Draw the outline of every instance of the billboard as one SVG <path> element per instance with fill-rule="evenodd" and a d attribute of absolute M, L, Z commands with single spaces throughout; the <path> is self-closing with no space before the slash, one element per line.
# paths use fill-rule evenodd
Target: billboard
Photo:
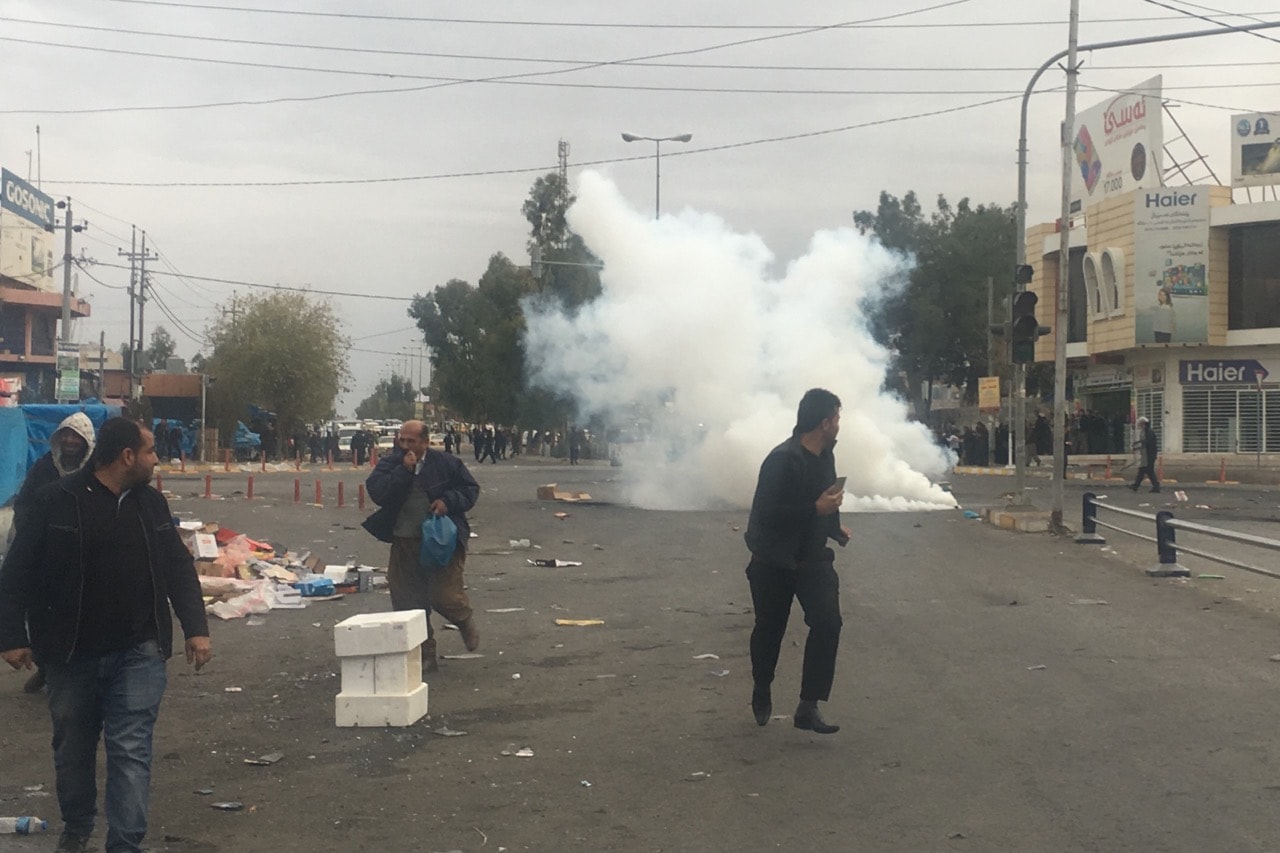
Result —
<path fill-rule="evenodd" d="M 1158 75 L 1076 115 L 1073 148 L 1077 168 L 1073 169 L 1071 195 L 1073 213 L 1109 197 L 1142 188 L 1163 186 L 1162 76 Z"/>
<path fill-rule="evenodd" d="M 1273 185 L 1280 184 L 1280 136 L 1273 130 L 1273 126 L 1280 127 L 1280 113 L 1251 113 L 1233 116 L 1232 155 L 1232 178 L 1231 183 L 1232 187 Z"/>
<path fill-rule="evenodd" d="M 1134 219 L 1135 343 L 1139 345 L 1158 343 L 1206 343 L 1208 338 L 1208 287 L 1209 225 L 1210 207 L 1208 193 L 1204 187 L 1178 187 L 1147 190 L 1136 193 Z"/>
<path fill-rule="evenodd" d="M 54 199 L 6 169 L 0 169 L 0 276 L 4 276 L 45 291 L 59 290 L 54 281 L 54 246 L 55 204 Z"/>

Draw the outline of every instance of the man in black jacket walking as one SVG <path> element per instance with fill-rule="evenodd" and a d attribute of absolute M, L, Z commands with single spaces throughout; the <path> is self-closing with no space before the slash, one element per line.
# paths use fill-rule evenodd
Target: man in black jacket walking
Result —
<path fill-rule="evenodd" d="M 192 557 L 179 538 L 163 495 L 148 484 L 157 460 L 154 436 L 132 421 L 115 417 L 103 423 L 91 462 L 79 472 L 42 488 L 35 496 L 28 521 L 20 527 L 0 573 L 0 658 L 18 670 L 37 662 L 47 671 L 58 799 L 65 827 L 57 851 L 85 851 L 96 817 L 96 758 L 100 736 L 105 740 L 107 759 L 105 807 L 108 851 L 140 851 L 147 827 L 153 731 L 166 682 L 165 662 L 172 652 L 171 604 L 183 628 L 187 661 L 199 669 L 211 658 L 208 626 Z"/>
<path fill-rule="evenodd" d="M 833 452 L 839 430 L 841 401 L 831 392 L 817 387 L 807 392 L 800 402 L 792 437 L 772 450 L 761 466 L 745 538 L 752 557 L 746 570 L 752 594 L 755 623 L 750 642 L 754 686 L 751 703 L 757 724 L 766 725 L 772 713 L 771 686 L 794 597 L 800 601 L 809 630 L 804 653 L 800 700 L 793 719 L 794 727 L 822 734 L 836 733 L 840 726 L 826 723 L 816 705 L 830 697 L 842 620 L 839 605 L 839 579 L 834 567 L 834 553 L 826 544 L 829 538 L 844 547 L 852 533 L 840 524 L 839 507 L 843 499 L 843 483 L 837 483 Z"/>
<path fill-rule="evenodd" d="M 479 647 L 479 636 L 465 587 L 463 572 L 470 529 L 465 513 L 474 507 L 481 489 L 459 457 L 430 448 L 428 427 L 422 421 L 412 420 L 401 425 L 395 450 L 381 458 L 365 483 L 371 499 L 381 507 L 362 524 L 377 539 L 391 544 L 387 577 L 394 611 L 421 609 L 427 612 L 428 638 L 422 646 L 423 671 L 433 672 L 437 670 L 436 643 L 430 614 L 433 609 L 458 628 L 469 652 Z M 418 565 L 422 524 L 429 514 L 448 515 L 457 527 L 457 545 L 448 566 L 426 570 Z"/>
<path fill-rule="evenodd" d="M 1158 454 L 1158 438 L 1147 417 L 1143 416 L 1138 418 L 1136 425 L 1140 433 L 1140 438 L 1134 445 L 1134 449 L 1140 452 L 1142 464 L 1139 468 L 1134 483 L 1130 485 L 1130 490 L 1137 492 L 1145 477 L 1149 478 L 1152 486 L 1150 491 L 1158 494 L 1161 490 L 1156 471 L 1156 462 Z"/>

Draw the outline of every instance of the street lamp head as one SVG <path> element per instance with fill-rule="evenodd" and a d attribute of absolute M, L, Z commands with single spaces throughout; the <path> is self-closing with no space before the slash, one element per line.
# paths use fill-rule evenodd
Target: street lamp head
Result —
<path fill-rule="evenodd" d="M 621 135 L 623 141 L 628 142 L 640 141 L 641 137 L 628 133 L 624 132 Z"/>
<path fill-rule="evenodd" d="M 686 133 L 676 136 L 672 137 L 670 140 L 685 143 L 691 141 L 692 137 L 692 133 Z"/>

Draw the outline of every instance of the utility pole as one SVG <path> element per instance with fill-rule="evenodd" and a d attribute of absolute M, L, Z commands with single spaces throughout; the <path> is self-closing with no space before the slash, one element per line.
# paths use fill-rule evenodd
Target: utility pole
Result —
<path fill-rule="evenodd" d="M 1056 469 L 1051 479 L 1052 499 L 1050 526 L 1055 532 L 1064 530 L 1063 519 L 1065 466 L 1066 392 L 1066 351 L 1069 317 L 1069 302 L 1071 187 L 1072 170 L 1075 166 L 1074 141 L 1075 108 L 1079 70 L 1077 61 L 1079 16 L 1079 0 L 1071 0 L 1066 74 L 1067 78 L 1065 116 L 1061 131 L 1062 169 L 1061 224 L 1056 307 L 1056 318 L 1054 326 L 1055 348 L 1053 450 L 1053 461 Z"/>
<path fill-rule="evenodd" d="M 146 268 L 146 263 L 148 256 L 146 245 L 146 231 L 143 229 L 141 236 L 141 248 L 139 262 L 138 320 L 138 353 L 137 360 L 140 365 L 146 361 L 146 352 L 144 319 L 145 305 L 147 300 L 146 293 L 148 282 Z M 139 366 L 137 374 L 141 376 L 141 367 Z"/>
<path fill-rule="evenodd" d="M 130 333 L 128 359 L 128 367 L 132 382 L 136 383 L 141 374 L 140 360 L 143 349 L 143 340 L 142 324 L 143 315 L 142 304 L 145 300 L 145 262 L 148 258 L 145 240 L 145 231 L 143 232 L 141 250 L 139 252 L 136 226 L 132 226 L 131 241 L 131 248 L 128 254 L 118 249 L 118 255 L 130 259 L 130 282 L 129 286 L 130 308 Z M 135 332 L 135 308 L 137 323 Z"/>

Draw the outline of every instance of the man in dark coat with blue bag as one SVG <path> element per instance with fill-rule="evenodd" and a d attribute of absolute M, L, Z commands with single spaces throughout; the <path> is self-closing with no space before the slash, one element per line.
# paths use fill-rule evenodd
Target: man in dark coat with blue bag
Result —
<path fill-rule="evenodd" d="M 422 648 L 423 669 L 427 672 L 437 671 L 436 642 L 430 614 L 433 610 L 458 627 L 468 651 L 476 650 L 480 639 L 462 577 L 470 532 L 466 514 L 475 504 L 481 488 L 459 457 L 430 448 L 427 427 L 422 421 L 410 420 L 400 427 L 395 451 L 381 458 L 365 483 L 370 497 L 380 508 L 364 522 L 363 527 L 380 540 L 391 544 L 388 573 L 393 610 L 421 609 L 427 611 L 428 638 Z M 423 566 L 420 562 L 423 522 L 432 516 L 447 516 L 457 527 L 457 544 L 447 564 Z"/>

